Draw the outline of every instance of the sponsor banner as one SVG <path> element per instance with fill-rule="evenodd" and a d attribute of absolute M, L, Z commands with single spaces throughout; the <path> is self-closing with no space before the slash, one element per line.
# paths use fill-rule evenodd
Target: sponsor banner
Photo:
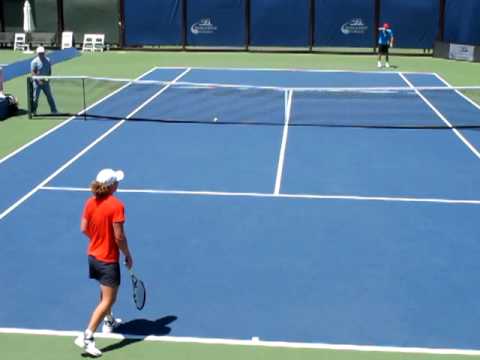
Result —
<path fill-rule="evenodd" d="M 234 47 L 246 47 L 246 0 L 187 0 L 187 45 L 191 46 Z"/>
<path fill-rule="evenodd" d="M 470 45 L 454 44 L 450 44 L 449 51 L 449 58 L 452 59 L 459 60 L 474 61 L 474 57 L 475 47 Z"/>
<path fill-rule="evenodd" d="M 346 47 L 374 47 L 374 10 L 375 0 L 316 0 L 315 9 L 315 17 L 316 21 L 315 28 L 315 46 Z"/>
<path fill-rule="evenodd" d="M 218 26 L 215 26 L 212 22 L 211 18 L 206 18 L 204 19 L 199 20 L 201 21 L 195 23 L 191 25 L 190 29 L 191 33 L 195 35 L 204 34 L 214 34 L 218 31 Z"/>
<path fill-rule="evenodd" d="M 362 35 L 366 33 L 367 33 L 369 27 L 368 26 L 362 18 L 355 18 L 345 23 L 341 26 L 340 31 L 345 35 Z"/>

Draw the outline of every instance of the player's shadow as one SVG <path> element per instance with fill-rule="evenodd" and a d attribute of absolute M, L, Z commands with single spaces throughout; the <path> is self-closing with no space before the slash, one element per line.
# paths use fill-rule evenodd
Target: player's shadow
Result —
<path fill-rule="evenodd" d="M 151 335 L 158 336 L 168 335 L 171 331 L 171 329 L 168 325 L 177 320 L 177 316 L 169 315 L 156 320 L 138 319 L 132 320 L 121 324 L 115 329 L 115 333 L 123 334 L 134 337 L 123 339 L 117 343 L 109 345 L 101 349 L 102 352 L 107 352 L 119 349 L 141 341 L 147 336 Z"/>

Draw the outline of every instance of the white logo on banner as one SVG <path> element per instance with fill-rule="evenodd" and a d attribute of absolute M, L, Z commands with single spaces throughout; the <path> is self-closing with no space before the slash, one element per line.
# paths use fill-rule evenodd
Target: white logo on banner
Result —
<path fill-rule="evenodd" d="M 450 44 L 449 53 L 449 58 L 451 59 L 462 60 L 473 61 L 474 59 L 474 46 L 457 44 Z"/>
<path fill-rule="evenodd" d="M 341 26 L 341 31 L 344 35 L 357 34 L 365 34 L 369 27 L 365 24 L 361 18 L 355 18 L 345 23 Z"/>
<path fill-rule="evenodd" d="M 213 25 L 211 19 L 209 18 L 206 18 L 202 19 L 198 22 L 194 23 L 191 27 L 191 32 L 196 35 L 199 34 L 211 34 L 217 31 L 218 27 Z"/>

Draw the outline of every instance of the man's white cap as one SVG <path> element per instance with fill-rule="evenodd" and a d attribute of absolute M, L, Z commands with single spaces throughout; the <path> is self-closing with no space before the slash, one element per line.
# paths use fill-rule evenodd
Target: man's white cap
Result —
<path fill-rule="evenodd" d="M 103 169 L 97 174 L 96 181 L 108 186 L 112 185 L 116 182 L 118 182 L 124 179 L 124 172 L 121 170 L 115 170 L 107 168 L 108 169 Z"/>
<path fill-rule="evenodd" d="M 36 52 L 37 54 L 41 53 L 45 53 L 45 50 L 43 46 L 39 46 L 38 48 L 37 46 Z"/>

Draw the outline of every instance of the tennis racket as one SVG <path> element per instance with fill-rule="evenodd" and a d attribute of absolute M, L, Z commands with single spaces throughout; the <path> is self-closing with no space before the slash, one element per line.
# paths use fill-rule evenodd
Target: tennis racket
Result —
<path fill-rule="evenodd" d="M 146 300 L 146 291 L 145 286 L 142 280 L 141 280 L 133 273 L 132 269 L 128 269 L 131 277 L 133 292 L 133 300 L 137 309 L 142 310 L 145 304 Z"/>

